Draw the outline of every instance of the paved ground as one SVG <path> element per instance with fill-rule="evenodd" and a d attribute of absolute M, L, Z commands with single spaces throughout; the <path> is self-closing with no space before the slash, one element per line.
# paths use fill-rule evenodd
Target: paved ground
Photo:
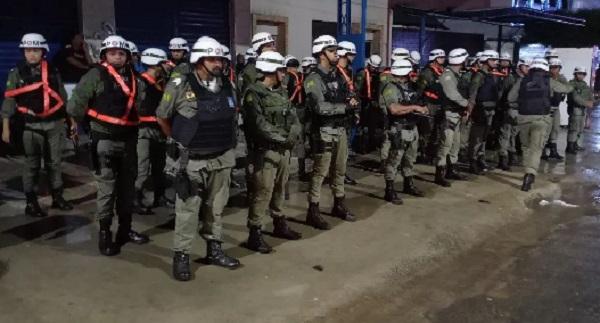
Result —
<path fill-rule="evenodd" d="M 304 233 L 304 240 L 290 242 L 268 237 L 278 252 L 270 255 L 255 254 L 239 246 L 246 238 L 244 195 L 233 195 L 225 217 L 226 251 L 241 258 L 244 268 L 228 271 L 194 262 L 195 281 L 187 283 L 176 282 L 170 278 L 173 217 L 169 209 L 160 209 L 155 216 L 135 216 L 135 227 L 151 236 L 152 243 L 142 246 L 125 246 L 121 254 L 112 258 L 99 256 L 96 248 L 97 228 L 93 221 L 94 187 L 83 161 L 71 156 L 66 166 L 67 197 L 80 203 L 77 210 L 70 212 L 50 212 L 51 216 L 41 220 L 26 218 L 22 213 L 24 202 L 20 192 L 19 159 L 0 159 L 0 193 L 4 202 L 0 207 L 0 322 L 284 322 L 324 321 L 339 322 L 496 322 L 491 320 L 465 319 L 466 308 L 480 308 L 482 313 L 497 295 L 489 296 L 479 290 L 502 280 L 489 278 L 489 271 L 501 275 L 521 245 L 536 245 L 535 235 L 546 236 L 556 224 L 580 217 L 580 210 L 593 214 L 594 206 L 588 206 L 563 216 L 563 211 L 534 210 L 538 198 L 576 198 L 566 193 L 576 188 L 584 195 L 596 185 L 600 172 L 590 158 L 600 147 L 592 144 L 586 155 L 565 164 L 545 166 L 550 175 L 538 177 L 534 193 L 519 192 L 522 173 L 496 171 L 488 176 L 455 184 L 450 191 L 431 184 L 433 168 L 419 165 L 421 179 L 418 183 L 428 195 L 425 199 L 405 198 L 404 206 L 393 206 L 382 201 L 383 177 L 365 170 L 370 161 L 357 162 L 350 172 L 359 180 L 359 185 L 348 188 L 348 204 L 360 219 L 355 223 L 345 223 L 332 219 L 333 231 L 318 232 L 302 224 L 306 206 L 305 184 L 294 181 L 287 213 L 294 227 Z M 204 242 L 197 239 L 192 259 L 200 259 L 204 254 Z M 328 209 L 332 203 L 329 194 L 324 194 L 323 209 Z M 517 293 L 517 284 L 508 286 L 506 293 Z M 566 174 L 573 171 L 580 175 L 576 180 Z M 42 203 L 47 206 L 50 201 L 46 196 Z"/>

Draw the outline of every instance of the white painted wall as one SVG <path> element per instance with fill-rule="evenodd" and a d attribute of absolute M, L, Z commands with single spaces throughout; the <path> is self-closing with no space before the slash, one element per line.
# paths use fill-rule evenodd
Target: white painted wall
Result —
<path fill-rule="evenodd" d="M 312 30 L 312 20 L 319 20 L 333 22 L 337 21 L 337 0 L 251 0 L 251 13 L 256 14 L 288 17 L 288 53 L 298 57 L 311 56 Z M 383 25 L 381 49 L 387 48 L 388 0 L 369 0 L 367 12 L 367 24 Z M 352 0 L 352 19 L 353 23 L 360 23 L 360 0 Z"/>
<path fill-rule="evenodd" d="M 560 59 L 563 65 L 562 74 L 569 80 L 573 79 L 573 71 L 576 66 L 580 66 L 586 68 L 588 73 L 587 74 L 586 81 L 590 86 L 593 72 L 591 70 L 594 51 L 593 48 L 556 48 Z M 560 104 L 561 114 L 561 125 L 567 125 L 568 123 L 567 105 L 565 100 Z"/>

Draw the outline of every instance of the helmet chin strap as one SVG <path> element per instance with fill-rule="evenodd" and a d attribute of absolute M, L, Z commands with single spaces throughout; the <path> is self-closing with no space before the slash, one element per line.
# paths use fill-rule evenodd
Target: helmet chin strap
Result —
<path fill-rule="evenodd" d="M 201 64 L 201 66 L 205 69 L 207 73 L 213 77 L 220 77 L 221 75 L 222 74 L 217 74 L 213 73 L 210 69 L 207 68 L 204 62 L 204 59 Z"/>

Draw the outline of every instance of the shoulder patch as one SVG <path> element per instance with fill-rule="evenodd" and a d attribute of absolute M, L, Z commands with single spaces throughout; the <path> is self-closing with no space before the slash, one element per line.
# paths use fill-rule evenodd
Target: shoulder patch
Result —
<path fill-rule="evenodd" d="M 181 84 L 182 80 L 180 77 L 177 77 L 172 80 L 172 82 L 177 86 L 179 86 Z"/>

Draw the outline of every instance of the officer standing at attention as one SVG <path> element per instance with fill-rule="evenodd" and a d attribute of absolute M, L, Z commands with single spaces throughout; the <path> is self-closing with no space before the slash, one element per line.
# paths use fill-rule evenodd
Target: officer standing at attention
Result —
<path fill-rule="evenodd" d="M 444 187 L 450 187 L 451 183 L 446 179 L 461 180 L 465 179 L 458 171 L 455 166 L 458 161 L 458 155 L 460 148 L 461 125 L 463 116 L 468 113 L 466 108 L 468 104 L 466 97 L 466 89 L 460 89 L 460 73 L 464 68 L 468 53 L 465 49 L 459 48 L 451 50 L 448 58 L 450 66 L 445 69 L 440 78 L 440 84 L 442 87 L 442 111 L 444 118 L 440 128 L 440 141 L 436 157 L 434 161 L 436 166 L 435 183 Z"/>
<path fill-rule="evenodd" d="M 336 39 L 329 35 L 323 35 L 316 38 L 313 42 L 312 53 L 319 63 L 315 71 L 305 79 L 305 87 L 308 107 L 311 111 L 311 146 L 314 163 L 309 188 L 309 206 L 306 223 L 320 230 L 327 230 L 331 227 L 322 217 L 319 209 L 320 195 L 323 182 L 333 162 L 334 163 L 331 186 L 334 196 L 334 204 L 331 215 L 347 221 L 354 221 L 355 217 L 346 207 L 344 201 L 345 196 L 344 183 L 348 154 L 348 145 L 346 129 L 346 115 L 357 108 L 359 103 L 357 99 L 353 97 L 344 79 L 335 66 L 338 60 Z"/>
<path fill-rule="evenodd" d="M 552 125 L 548 130 L 547 139 L 547 143 L 545 147 L 541 158 L 546 160 L 551 159 L 557 161 L 561 161 L 565 158 L 558 153 L 557 144 L 558 135 L 560 130 L 560 122 L 561 118 L 560 109 L 560 103 L 565 99 L 565 94 L 556 92 L 551 99 Z M 550 67 L 550 76 L 555 80 L 564 84 L 567 84 L 568 82 L 564 75 L 561 74 L 562 64 L 559 58 L 555 57 L 547 59 Z M 549 150 L 550 154 L 546 154 L 547 150 Z"/>
<path fill-rule="evenodd" d="M 438 79 L 442 74 L 444 70 L 444 65 L 446 61 L 446 54 L 444 50 L 440 49 L 435 49 L 430 51 L 429 56 L 429 63 L 420 73 L 418 83 L 418 91 L 425 101 L 432 117 L 429 121 L 427 125 L 422 126 L 419 130 L 424 130 L 420 133 L 421 141 L 420 147 L 423 160 L 428 163 L 432 162 L 435 155 L 436 147 L 438 140 L 437 128 L 442 120 L 441 107 L 441 101 L 442 89 Z"/>
<path fill-rule="evenodd" d="M 2 141 L 8 144 L 11 137 L 10 120 L 17 112 L 22 114 L 25 122 L 25 127 L 23 135 L 23 144 L 25 155 L 25 163 L 22 176 L 24 190 L 26 198 L 25 214 L 34 217 L 44 217 L 48 214 L 42 210 L 38 202 L 36 191 L 42 159 L 49 173 L 49 184 L 52 194 L 52 208 L 63 210 L 72 210 L 73 206 L 63 198 L 63 185 L 61 168 L 65 129 L 65 102 L 67 96 L 58 71 L 47 62 L 45 58 L 49 50 L 46 39 L 40 34 L 31 33 L 23 35 L 19 47 L 23 50 L 24 60 L 9 72 L 4 100 L 2 105 L 1 114 L 3 121 Z M 70 124 L 69 135 L 75 136 L 77 131 L 75 122 L 69 117 Z"/>
<path fill-rule="evenodd" d="M 303 86 L 305 75 L 299 71 L 300 63 L 297 58 L 291 56 L 285 59 L 285 63 L 287 71 L 286 77 L 288 81 L 283 83 L 290 101 L 296 112 L 296 114 L 301 126 L 301 130 L 298 135 L 295 149 L 293 151 L 298 159 L 299 179 L 304 182 L 308 181 L 308 175 L 306 171 L 306 162 L 307 154 L 305 146 L 305 127 L 307 115 L 306 114 L 306 94 Z"/>
<path fill-rule="evenodd" d="M 548 73 L 549 69 L 548 63 L 545 59 L 539 58 L 533 60 L 529 72 L 525 77 L 518 79 L 510 91 L 508 97 L 509 104 L 514 108 L 518 108 L 519 113 L 518 118 L 518 126 L 523 152 L 523 166 L 526 168 L 521 191 L 529 191 L 535 179 L 540 162 L 540 158 L 546 141 L 546 136 L 547 130 L 551 125 L 551 98 L 554 92 L 567 93 L 573 90 L 573 86 L 563 84 L 551 78 Z"/>
<path fill-rule="evenodd" d="M 514 138 L 516 135 L 516 114 L 511 115 L 511 112 L 517 112 L 510 109 L 507 99 L 508 93 L 516 81 L 518 76 L 512 68 L 512 58 L 510 54 L 506 53 L 501 53 L 499 61 L 499 68 L 502 75 L 500 80 L 501 84 L 501 95 L 496 115 L 498 127 L 497 131 L 497 135 L 499 147 L 498 152 L 498 168 L 505 171 L 510 171 L 513 158 L 512 154 L 514 145 Z"/>
<path fill-rule="evenodd" d="M 237 129 L 237 118 L 235 92 L 230 82 L 223 80 L 223 47 L 214 39 L 203 35 L 193 46 L 189 61 L 195 67 L 192 73 L 175 77 L 168 82 L 161 102 L 157 110 L 158 121 L 165 135 L 175 141 L 178 148 L 178 169 L 174 184 L 176 192 L 173 275 L 176 280 L 187 281 L 192 278 L 189 261 L 193 240 L 197 232 L 207 241 L 207 249 L 205 261 L 210 264 L 232 269 L 240 266 L 240 261 L 225 254 L 222 249 L 222 212 L 228 200 L 231 170 L 235 165 L 235 152 Z"/>
<path fill-rule="evenodd" d="M 151 209 L 145 206 L 143 202 L 144 197 L 143 186 L 151 175 L 154 191 L 153 207 L 166 206 L 170 203 L 165 196 L 166 182 L 164 171 L 166 159 L 166 138 L 162 132 L 156 118 L 156 110 L 162 97 L 167 77 L 166 67 L 168 58 L 163 50 L 156 48 L 148 48 L 142 52 L 141 62 L 147 70 L 140 75 L 140 88 L 141 102 L 139 110 L 139 119 L 138 140 L 137 144 L 138 166 L 137 178 L 135 183 L 136 195 L 136 213 L 141 214 L 152 214 Z"/>
<path fill-rule="evenodd" d="M 294 146 L 301 129 L 295 110 L 288 97 L 287 92 L 281 85 L 286 72 L 286 68 L 283 57 L 277 52 L 270 51 L 263 53 L 257 58 L 256 67 L 261 76 L 257 82 L 248 86 L 244 96 L 244 109 L 247 115 L 248 126 L 255 128 L 254 145 L 255 149 L 254 160 L 255 169 L 253 175 L 253 180 L 255 184 L 255 192 L 249 208 L 248 219 L 249 235 L 246 246 L 250 249 L 262 253 L 268 253 L 273 250 L 264 240 L 262 236 L 263 219 L 270 215 L 273 219 L 274 229 L 273 236 L 290 240 L 296 240 L 301 238 L 301 234 L 291 229 L 286 222 L 283 210 L 285 188 L 289 177 L 291 150 Z"/>
<path fill-rule="evenodd" d="M 97 216 L 100 225 L 99 238 L 99 249 L 101 254 L 110 256 L 118 254 L 122 245 L 129 241 L 139 244 L 147 243 L 150 239 L 145 235 L 136 232 L 131 229 L 135 195 L 135 183 L 137 172 L 137 150 L 138 110 L 140 102 L 139 83 L 130 64 L 131 56 L 127 43 L 122 37 L 114 35 L 106 38 L 101 45 L 100 56 L 102 63 L 85 74 L 75 88 L 67 106 L 67 112 L 80 122 L 86 117 L 90 117 L 92 163 L 97 184 Z M 111 226 L 115 208 L 119 219 L 119 224 L 114 243 L 112 239 Z"/>
<path fill-rule="evenodd" d="M 264 32 L 259 32 L 252 37 L 252 48 L 255 54 L 259 55 L 267 51 L 276 51 L 275 41 L 270 33 Z M 254 62 L 249 62 L 243 70 L 241 76 L 242 80 L 241 89 L 240 87 L 241 93 L 244 93 L 247 87 L 252 84 L 256 82 L 257 76 L 256 66 Z"/>
<path fill-rule="evenodd" d="M 394 204 L 399 205 L 403 203 L 402 199 L 396 193 L 394 185 L 399 166 L 401 166 L 402 174 L 404 178 L 404 193 L 419 197 L 425 196 L 422 192 L 415 187 L 413 179 L 414 172 L 413 167 L 416 157 L 418 146 L 418 135 L 416 124 L 418 114 L 427 115 L 429 110 L 420 104 L 417 92 L 410 86 L 409 75 L 413 69 L 412 63 L 405 59 L 395 60 L 391 68 L 393 79 L 382 88 L 379 105 L 384 110 L 389 124 L 386 130 L 386 136 L 391 144 L 389 154 L 384 163 L 386 185 L 384 199 Z"/>
<path fill-rule="evenodd" d="M 579 151 L 583 151 L 583 135 L 586 117 L 586 110 L 593 108 L 593 95 L 592 90 L 585 80 L 587 73 L 586 69 L 579 66 L 575 68 L 573 73 L 574 79 L 568 82 L 575 90 L 569 95 L 568 102 L 569 123 L 567 141 L 567 147 L 566 152 L 569 154 L 575 154 Z"/>
<path fill-rule="evenodd" d="M 470 132 L 468 155 L 470 159 L 470 170 L 472 174 L 480 175 L 489 170 L 489 166 L 485 162 L 486 143 L 487 137 L 491 129 L 492 123 L 502 90 L 499 78 L 499 73 L 494 70 L 498 67 L 499 54 L 493 50 L 485 50 L 481 55 L 480 61 L 482 65 L 478 73 L 474 74 L 470 84 L 469 95 L 469 115 L 471 116 L 472 124 Z"/>
<path fill-rule="evenodd" d="M 192 66 L 188 63 L 188 56 L 190 49 L 187 40 L 179 37 L 175 37 L 169 41 L 169 54 L 170 64 L 173 69 L 171 73 L 170 77 L 175 77 L 181 75 L 189 74 L 192 70 Z"/>

